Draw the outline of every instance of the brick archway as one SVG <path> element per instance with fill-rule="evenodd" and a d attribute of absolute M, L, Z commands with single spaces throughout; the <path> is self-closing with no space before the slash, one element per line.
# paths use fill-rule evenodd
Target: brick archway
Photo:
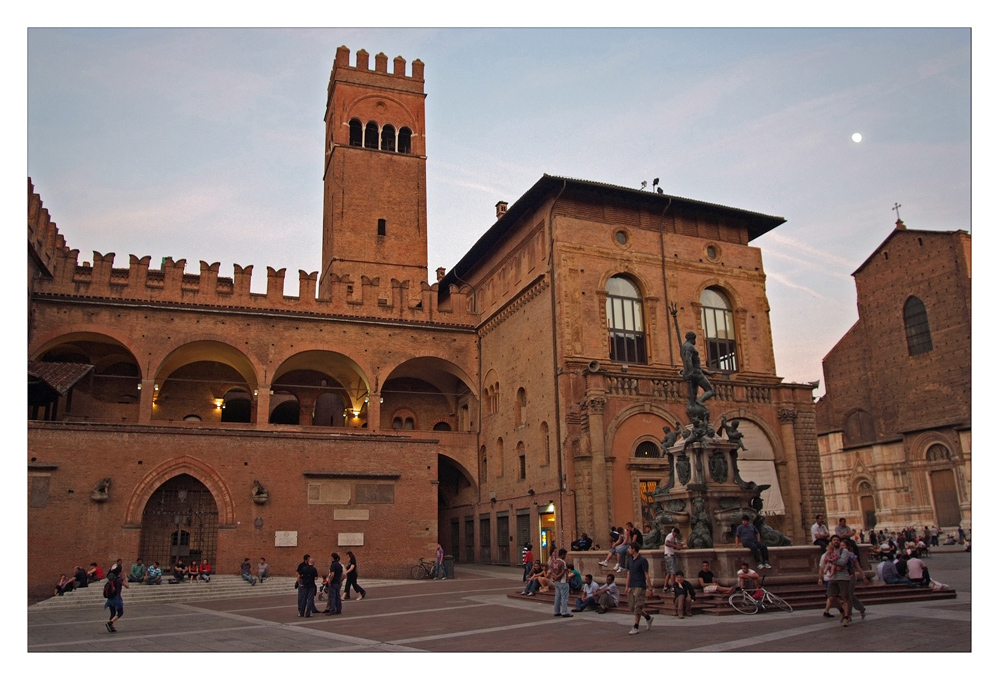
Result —
<path fill-rule="evenodd" d="M 205 485 L 212 494 L 218 507 L 218 522 L 220 527 L 236 524 L 234 503 L 227 485 L 216 471 L 199 459 L 189 456 L 182 456 L 165 462 L 153 469 L 135 487 L 127 505 L 125 523 L 134 526 L 141 525 L 144 510 L 153 493 L 163 484 L 177 475 L 186 474 L 193 477 Z"/>

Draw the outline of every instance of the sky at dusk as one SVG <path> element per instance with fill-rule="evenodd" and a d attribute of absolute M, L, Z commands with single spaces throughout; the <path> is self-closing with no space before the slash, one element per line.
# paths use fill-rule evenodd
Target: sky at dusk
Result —
<path fill-rule="evenodd" d="M 429 268 L 452 267 L 494 221 L 496 201 L 514 202 L 545 173 L 636 188 L 658 177 L 665 193 L 785 217 L 788 222 L 752 243 L 763 251 L 778 374 L 801 383 L 821 378 L 821 359 L 857 319 L 852 273 L 894 228 L 896 201 L 908 228 L 938 230 L 971 229 L 971 30 L 957 29 L 31 29 L 27 31 L 27 171 L 79 261 L 91 261 L 93 251 L 116 253 L 116 266 L 127 267 L 129 254 L 186 259 L 189 273 L 199 273 L 199 261 L 221 262 L 221 275 L 231 275 L 233 263 L 254 266 L 253 291 L 266 290 L 266 267 L 287 268 L 286 293 L 298 295 L 298 270 L 320 270 L 324 115 L 330 71 L 337 46 L 368 51 L 424 61 L 426 83 Z"/>

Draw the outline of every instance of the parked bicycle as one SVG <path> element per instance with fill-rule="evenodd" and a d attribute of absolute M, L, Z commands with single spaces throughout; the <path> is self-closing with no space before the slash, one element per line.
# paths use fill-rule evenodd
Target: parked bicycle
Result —
<path fill-rule="evenodd" d="M 411 578 L 416 579 L 433 578 L 436 567 L 436 561 L 428 561 L 421 557 L 418 564 L 411 568 Z"/>
<path fill-rule="evenodd" d="M 782 598 L 763 588 L 761 579 L 761 586 L 754 590 L 739 588 L 729 596 L 729 604 L 740 613 L 749 615 L 769 609 L 778 609 L 785 612 L 793 612 L 792 606 Z"/>

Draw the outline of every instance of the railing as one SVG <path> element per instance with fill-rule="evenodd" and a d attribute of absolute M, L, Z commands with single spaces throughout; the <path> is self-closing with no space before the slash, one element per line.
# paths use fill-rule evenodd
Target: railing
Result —
<path fill-rule="evenodd" d="M 614 396 L 649 397 L 664 401 L 681 402 L 687 400 L 687 385 L 680 377 L 653 378 L 619 375 L 607 375 L 606 380 L 607 393 Z M 731 380 L 713 380 L 712 385 L 715 392 L 715 399 L 721 401 L 766 404 L 772 403 L 772 390 L 770 386 Z"/>

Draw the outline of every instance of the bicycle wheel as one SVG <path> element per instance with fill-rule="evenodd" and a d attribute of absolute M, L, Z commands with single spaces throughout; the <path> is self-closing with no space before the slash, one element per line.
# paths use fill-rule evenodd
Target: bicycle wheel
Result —
<path fill-rule="evenodd" d="M 427 574 L 425 568 L 421 565 L 417 565 L 412 568 L 411 573 L 411 577 L 417 580 L 425 578 Z"/>
<path fill-rule="evenodd" d="M 756 614 L 758 609 L 757 603 L 751 595 L 744 591 L 738 591 L 729 596 L 728 600 L 730 605 L 739 612 L 743 614 Z"/>
<path fill-rule="evenodd" d="M 792 606 L 782 598 L 772 593 L 767 592 L 767 602 L 777 607 L 782 611 L 787 612 L 793 612 Z"/>

